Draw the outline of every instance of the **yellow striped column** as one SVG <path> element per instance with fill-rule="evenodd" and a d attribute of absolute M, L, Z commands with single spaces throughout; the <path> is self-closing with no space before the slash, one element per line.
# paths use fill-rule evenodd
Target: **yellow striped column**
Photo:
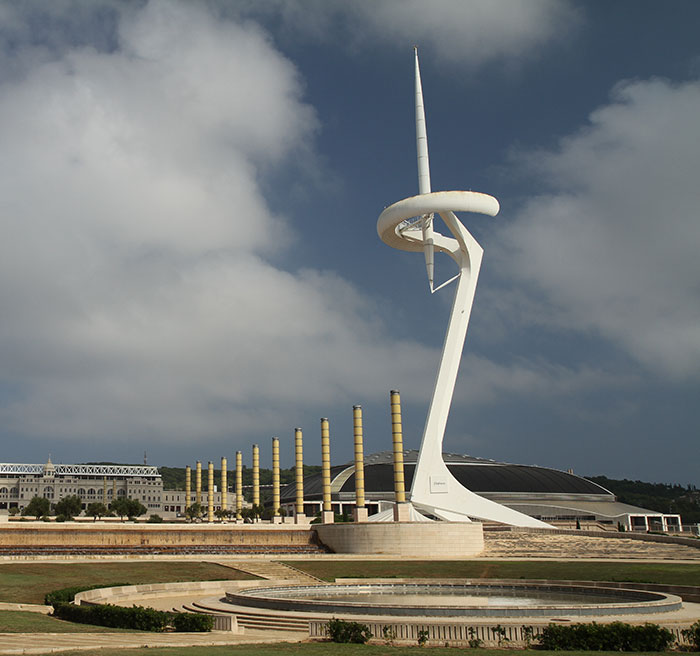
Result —
<path fill-rule="evenodd" d="M 221 461 L 221 508 L 224 512 L 228 510 L 228 496 L 227 467 L 227 458 L 222 456 Z"/>
<path fill-rule="evenodd" d="M 401 408 L 400 394 L 398 390 L 391 390 L 390 395 L 393 451 L 394 471 L 394 482 L 395 498 L 394 517 L 395 521 L 408 521 L 409 517 L 408 508 L 406 501 L 404 472 L 403 451 Z"/>
<path fill-rule="evenodd" d="M 304 488 L 303 465 L 303 437 L 301 428 L 295 428 L 295 463 L 296 485 L 295 523 L 305 523 L 304 502 Z"/>
<path fill-rule="evenodd" d="M 236 455 L 236 520 L 242 520 L 242 513 L 241 515 L 243 498 L 242 487 L 242 452 L 237 450 Z"/>
<path fill-rule="evenodd" d="M 191 467 L 187 464 L 185 472 L 185 500 L 184 509 L 185 511 L 190 507 L 191 503 Z"/>
<path fill-rule="evenodd" d="M 107 480 L 106 476 L 103 476 L 103 502 L 102 500 L 103 505 L 107 506 Z"/>
<path fill-rule="evenodd" d="M 202 500 L 202 470 L 201 461 L 197 461 L 196 464 L 195 487 L 196 487 L 195 502 L 201 506 Z"/>
<path fill-rule="evenodd" d="M 333 523 L 334 519 L 334 514 L 332 509 L 331 496 L 330 450 L 330 441 L 329 422 L 327 418 L 321 418 L 321 438 L 322 472 L 322 510 L 321 519 L 322 523 Z"/>
<path fill-rule="evenodd" d="M 280 512 L 280 473 L 279 450 L 279 438 L 272 438 L 272 482 L 273 486 L 272 497 L 272 506 L 273 512 L 272 523 L 280 523 L 281 519 Z"/>
<path fill-rule="evenodd" d="M 368 513 L 365 502 L 364 464 L 363 447 L 363 426 L 362 409 L 360 405 L 354 405 L 353 410 L 354 459 L 355 463 L 355 491 L 356 499 L 354 513 L 354 518 L 355 522 L 363 522 L 368 520 Z"/>
<path fill-rule="evenodd" d="M 214 520 L 214 466 L 212 461 L 208 461 L 208 477 L 207 500 L 207 521 L 211 524 Z"/>
<path fill-rule="evenodd" d="M 253 480 L 253 505 L 258 509 L 260 505 L 260 465 L 259 446 L 255 443 L 252 448 Z"/>

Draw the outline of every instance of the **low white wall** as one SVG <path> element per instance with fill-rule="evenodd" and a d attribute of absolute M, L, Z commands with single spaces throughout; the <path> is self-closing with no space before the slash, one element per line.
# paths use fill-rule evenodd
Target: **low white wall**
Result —
<path fill-rule="evenodd" d="M 378 522 L 376 523 L 343 523 L 316 525 L 315 529 L 321 542 L 336 553 L 361 554 L 387 554 L 400 556 L 453 557 L 476 556 L 484 550 L 484 544 L 482 524 L 477 522 L 466 523 L 452 522 Z"/>

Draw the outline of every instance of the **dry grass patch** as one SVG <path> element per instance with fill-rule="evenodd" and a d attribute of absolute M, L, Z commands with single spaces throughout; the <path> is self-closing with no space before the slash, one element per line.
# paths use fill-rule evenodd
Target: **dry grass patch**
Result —
<path fill-rule="evenodd" d="M 45 593 L 58 589 L 76 586 L 86 586 L 95 584 L 128 583 L 135 585 L 155 583 L 217 580 L 241 580 L 258 578 L 241 571 L 213 563 L 183 561 L 117 562 L 99 562 L 83 563 L 0 563 L 0 602 L 44 604 Z"/>
<path fill-rule="evenodd" d="M 21 611 L 6 611 L 0 610 L 0 633 L 105 633 L 124 632 L 123 630 L 96 626 L 76 624 L 68 622 L 49 616 L 31 612 Z"/>

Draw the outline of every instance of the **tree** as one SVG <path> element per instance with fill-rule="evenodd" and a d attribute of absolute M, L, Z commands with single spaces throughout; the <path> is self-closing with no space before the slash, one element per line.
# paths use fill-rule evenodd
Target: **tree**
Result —
<path fill-rule="evenodd" d="M 187 518 L 191 520 L 195 520 L 201 517 L 202 513 L 203 513 L 203 509 L 200 503 L 196 502 L 188 507 L 185 512 Z"/>
<path fill-rule="evenodd" d="M 80 514 L 82 510 L 82 501 L 80 497 L 76 495 L 72 495 L 61 498 L 55 505 L 55 513 L 58 515 L 63 515 L 65 518 L 70 519 Z"/>
<path fill-rule="evenodd" d="M 108 511 L 107 507 L 101 502 L 93 502 L 88 504 L 86 511 L 86 515 L 93 516 L 94 520 L 98 519 L 105 515 Z"/>
<path fill-rule="evenodd" d="M 34 496 L 22 512 L 22 516 L 35 516 L 37 520 L 41 517 L 50 513 L 50 503 L 48 499 L 37 496 Z"/>
<path fill-rule="evenodd" d="M 110 505 L 110 509 L 114 511 L 123 521 L 124 517 L 134 518 L 145 514 L 147 511 L 146 507 L 137 500 L 129 498 L 120 498 L 113 501 Z"/>
<path fill-rule="evenodd" d="M 214 511 L 214 513 L 217 518 L 221 521 L 230 517 L 231 511 L 226 509 L 220 508 Z"/>

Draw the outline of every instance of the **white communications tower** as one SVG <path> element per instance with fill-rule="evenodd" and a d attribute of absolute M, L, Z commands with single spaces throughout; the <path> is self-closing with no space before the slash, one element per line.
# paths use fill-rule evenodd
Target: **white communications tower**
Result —
<path fill-rule="evenodd" d="M 456 291 L 410 493 L 410 502 L 416 510 L 450 521 L 468 521 L 472 518 L 528 527 L 551 527 L 545 523 L 478 495 L 462 486 L 448 470 L 442 458 L 442 445 L 472 306 L 483 253 L 481 247 L 455 215 L 456 210 L 494 216 L 499 212 L 499 202 L 490 195 L 469 191 L 431 191 L 426 126 L 417 48 L 415 52 L 415 101 L 419 194 L 395 203 L 384 210 L 378 220 L 377 228 L 380 238 L 389 246 L 406 251 L 420 251 L 424 253 L 430 289 L 433 293 L 456 279 Z M 434 252 L 447 254 L 456 262 L 459 272 L 453 277 L 435 288 L 434 281 Z M 435 231 L 434 216 L 438 214 L 453 237 L 449 237 Z"/>

